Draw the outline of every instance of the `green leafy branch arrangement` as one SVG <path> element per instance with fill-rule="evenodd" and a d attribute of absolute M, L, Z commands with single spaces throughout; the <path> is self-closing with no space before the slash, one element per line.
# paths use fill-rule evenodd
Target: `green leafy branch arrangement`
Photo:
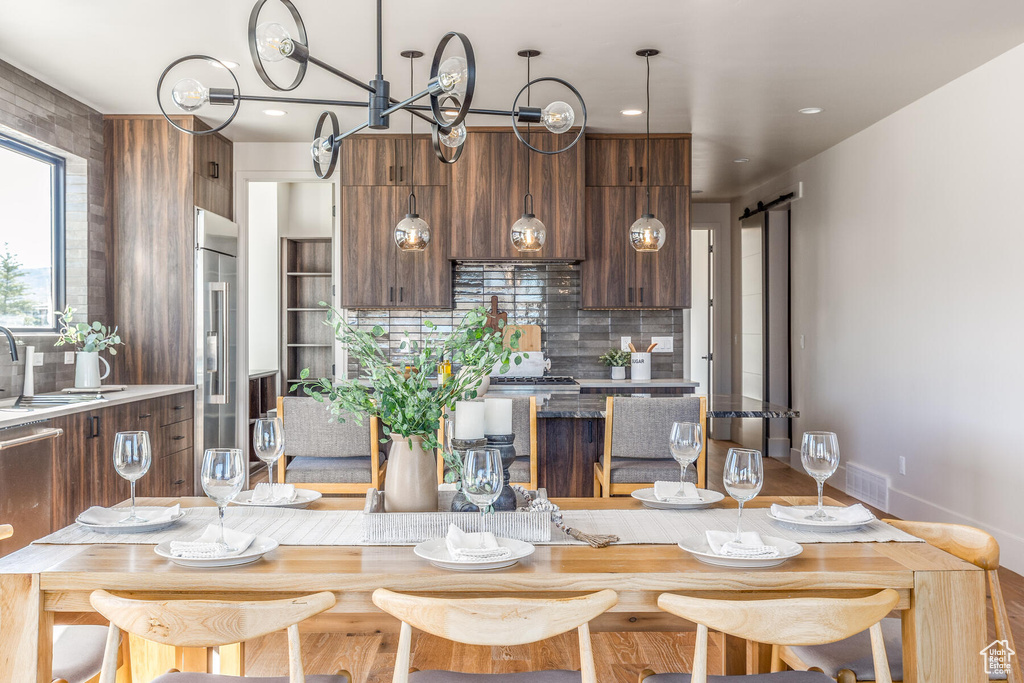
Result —
<path fill-rule="evenodd" d="M 428 332 L 422 341 L 412 340 L 406 333 L 399 350 L 411 357 L 404 364 L 414 369 L 408 376 L 388 359 L 377 340 L 386 333 L 380 325 L 368 332 L 351 326 L 338 310 L 321 301 L 331 313 L 325 323 L 332 327 L 336 338 L 361 367 L 361 375 L 358 379 L 335 380 L 331 378 L 309 379 L 308 367 L 300 373 L 301 382 L 292 385 L 292 390 L 301 387 L 305 393 L 322 403 L 328 403 L 335 418 L 342 422 L 344 414 L 351 414 L 358 424 L 364 414 L 378 417 L 383 436 L 422 437 L 424 449 L 440 449 L 437 433 L 441 418 L 454 408 L 455 401 L 476 398 L 476 388 L 499 362 L 501 373 L 507 372 L 512 362 L 521 363 L 521 358 L 512 356 L 520 335 L 518 331 L 510 337 L 511 349 L 503 347 L 501 322 L 497 330 L 485 326 L 487 315 L 484 307 L 472 308 L 452 331 L 444 334 L 430 320 L 423 323 Z M 444 359 L 462 367 L 443 385 L 435 387 L 433 379 L 437 365 Z"/>
<path fill-rule="evenodd" d="M 627 351 L 612 348 L 597 360 L 607 366 L 614 367 L 628 367 L 630 364 L 631 353 Z"/>
<path fill-rule="evenodd" d="M 72 324 L 73 316 L 75 309 L 68 307 L 65 311 L 56 313 L 60 321 L 59 336 L 54 346 L 71 345 L 84 352 L 95 352 L 109 350 L 111 355 L 116 355 L 117 351 L 116 346 L 123 344 L 117 328 L 110 329 L 99 321 L 95 321 L 91 324 L 83 323 Z"/>

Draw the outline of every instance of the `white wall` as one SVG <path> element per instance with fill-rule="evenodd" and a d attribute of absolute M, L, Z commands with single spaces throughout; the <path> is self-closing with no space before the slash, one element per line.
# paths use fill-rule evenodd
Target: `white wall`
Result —
<path fill-rule="evenodd" d="M 278 183 L 254 182 L 249 184 L 248 203 L 248 351 L 249 373 L 279 369 L 279 281 L 276 275 L 278 271 L 279 249 L 277 210 Z"/>
<path fill-rule="evenodd" d="M 279 184 L 279 201 L 284 210 L 279 210 L 279 233 L 280 237 L 323 238 L 330 238 L 332 234 L 332 185 L 321 182 L 293 182 Z M 286 195 L 287 199 L 281 202 L 282 195 Z"/>
<path fill-rule="evenodd" d="M 1002 544 L 1004 565 L 1024 573 L 1024 516 L 1018 511 L 1024 468 L 1020 436 L 1024 415 L 1024 278 L 1021 198 L 1024 194 L 1024 128 L 1019 117 L 1024 105 L 1024 49 L 1021 45 L 797 167 L 733 204 L 734 209 L 776 196 L 779 190 L 801 180 L 805 196 L 792 204 L 792 307 L 794 405 L 803 413 L 794 426 L 794 439 L 807 429 L 831 429 L 839 434 L 843 457 L 890 477 L 890 512 L 902 517 L 973 524 L 992 532 Z M 897 457 L 907 458 L 907 476 L 897 473 Z M 806 349 L 799 349 L 799 335 L 806 335 Z"/>

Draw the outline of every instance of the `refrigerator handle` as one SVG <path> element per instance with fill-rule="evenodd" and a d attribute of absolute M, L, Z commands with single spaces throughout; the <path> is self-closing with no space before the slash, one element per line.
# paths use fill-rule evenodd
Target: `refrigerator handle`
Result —
<path fill-rule="evenodd" d="M 219 325 L 214 335 L 214 345 L 212 349 L 208 346 L 208 353 L 212 350 L 215 362 L 211 365 L 208 358 L 207 366 L 214 377 L 210 384 L 210 392 L 209 403 L 214 404 L 228 404 L 227 386 L 229 385 L 227 375 L 229 365 L 227 357 L 227 343 L 229 318 L 228 305 L 228 282 L 214 282 L 209 284 L 211 301 L 216 293 L 220 293 L 221 303 L 219 309 Z"/>

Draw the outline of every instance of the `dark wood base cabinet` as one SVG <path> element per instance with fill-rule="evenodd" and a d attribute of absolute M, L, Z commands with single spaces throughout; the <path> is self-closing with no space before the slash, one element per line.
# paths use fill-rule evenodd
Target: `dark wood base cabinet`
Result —
<path fill-rule="evenodd" d="M 136 483 L 136 495 L 157 497 L 191 495 L 193 472 L 192 438 L 193 393 L 186 392 L 178 394 L 80 412 L 52 419 L 53 426 L 62 428 L 65 433 L 54 442 L 53 492 L 51 521 L 53 530 L 72 524 L 79 513 L 94 505 L 111 506 L 129 498 L 129 484 L 118 475 L 113 465 L 113 447 L 116 433 L 122 431 L 149 431 L 153 458 L 151 470 Z"/>
<path fill-rule="evenodd" d="M 594 490 L 593 481 L 595 464 L 603 453 L 604 419 L 543 418 L 538 420 L 538 451 L 540 459 L 538 465 L 538 485 L 546 489 L 548 497 L 592 497 Z"/>

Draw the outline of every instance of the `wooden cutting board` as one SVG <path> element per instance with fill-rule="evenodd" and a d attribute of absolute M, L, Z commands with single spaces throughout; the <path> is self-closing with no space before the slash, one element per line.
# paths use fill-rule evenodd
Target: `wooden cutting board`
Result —
<path fill-rule="evenodd" d="M 517 331 L 521 332 L 521 336 L 519 337 L 517 350 L 527 352 L 539 352 L 542 350 L 541 343 L 541 327 L 538 325 L 509 325 L 504 328 L 504 346 L 511 347 L 510 337 Z"/>
<path fill-rule="evenodd" d="M 507 312 L 499 312 L 498 307 L 498 297 L 492 294 L 490 302 L 490 310 L 486 318 L 484 326 L 496 331 L 507 323 Z M 501 325 L 498 324 L 500 320 Z"/>

